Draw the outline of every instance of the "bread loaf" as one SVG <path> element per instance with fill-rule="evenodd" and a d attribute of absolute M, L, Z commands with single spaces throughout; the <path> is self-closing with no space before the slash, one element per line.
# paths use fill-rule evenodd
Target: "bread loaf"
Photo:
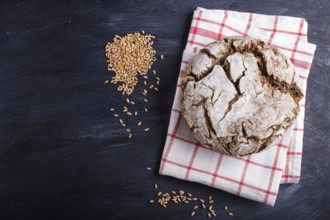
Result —
<path fill-rule="evenodd" d="M 302 99 L 303 94 L 297 83 L 298 78 L 293 65 L 290 60 L 281 53 L 273 46 L 267 44 L 261 40 L 238 36 L 226 38 L 209 44 L 193 57 L 186 70 L 182 85 L 182 95 L 181 99 L 182 109 L 182 114 L 188 126 L 200 143 L 206 147 L 222 153 L 242 156 L 261 151 L 275 141 L 279 139 L 294 122 L 300 110 L 298 102 Z"/>

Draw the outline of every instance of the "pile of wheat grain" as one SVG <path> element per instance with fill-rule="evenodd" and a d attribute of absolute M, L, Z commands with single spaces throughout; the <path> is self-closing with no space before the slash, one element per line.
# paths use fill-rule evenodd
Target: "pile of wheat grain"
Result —
<path fill-rule="evenodd" d="M 110 82 L 114 84 L 121 83 L 116 90 L 120 91 L 124 95 L 130 95 L 133 91 L 138 82 L 138 76 L 147 74 L 148 70 L 150 70 L 153 63 L 156 59 L 155 57 L 156 53 L 152 46 L 154 36 L 149 34 L 131 33 L 133 34 L 128 34 L 122 37 L 117 35 L 114 38 L 112 43 L 107 43 L 105 50 L 108 64 L 108 70 L 114 71 L 115 74 L 112 78 Z"/>

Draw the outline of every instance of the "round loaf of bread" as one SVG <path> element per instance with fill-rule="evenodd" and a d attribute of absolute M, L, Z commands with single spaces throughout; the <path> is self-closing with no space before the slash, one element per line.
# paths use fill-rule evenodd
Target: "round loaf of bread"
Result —
<path fill-rule="evenodd" d="M 300 110 L 298 102 L 302 99 L 303 94 L 297 83 L 298 78 L 293 65 L 289 59 L 272 46 L 260 40 L 239 36 L 226 38 L 212 43 L 203 48 L 192 59 L 186 70 L 182 85 L 182 95 L 181 99 L 182 109 L 182 114 L 186 121 L 188 126 L 196 138 L 203 146 L 225 154 L 242 156 L 261 151 L 280 138 L 294 122 Z"/>

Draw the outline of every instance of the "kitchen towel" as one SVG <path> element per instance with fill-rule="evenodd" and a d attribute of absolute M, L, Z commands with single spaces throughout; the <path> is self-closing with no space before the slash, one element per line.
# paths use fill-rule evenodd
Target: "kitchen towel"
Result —
<path fill-rule="evenodd" d="M 180 114 L 181 81 L 186 67 L 194 55 L 207 44 L 225 37 L 238 35 L 258 38 L 273 45 L 291 59 L 299 76 L 299 85 L 306 95 L 307 80 L 316 46 L 307 42 L 308 23 L 302 18 L 266 15 L 223 10 L 209 10 L 202 8 L 197 8 L 194 13 L 186 46 L 183 54 L 173 106 L 165 145 L 161 161 L 159 173 L 185 180 L 202 183 L 246 198 L 274 206 L 278 193 L 280 183 L 298 183 L 300 176 L 305 108 L 305 96 L 300 102 L 300 112 L 294 125 L 290 127 L 280 141 L 261 152 L 243 157 L 226 155 L 215 152 L 200 146 L 186 125 Z"/>

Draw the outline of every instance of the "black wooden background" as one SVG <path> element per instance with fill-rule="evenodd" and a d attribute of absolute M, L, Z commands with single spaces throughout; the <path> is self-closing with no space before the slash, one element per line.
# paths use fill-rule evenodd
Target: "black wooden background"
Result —
<path fill-rule="evenodd" d="M 262 1 L 168 0 L 102 1 L 62 1 L 11 0 L 0 2 L 0 219 L 189 219 L 191 205 L 170 206 L 166 209 L 146 203 L 156 194 L 152 184 L 157 183 L 161 191 L 182 189 L 203 197 L 213 195 L 219 219 L 327 219 L 330 211 L 330 134 L 330 91 L 329 87 L 330 55 L 330 2 L 326 0 L 314 1 Z M 304 17 L 309 23 L 309 41 L 318 45 L 308 81 L 302 175 L 300 183 L 282 186 L 274 208 L 238 197 L 206 186 L 163 176 L 157 174 L 168 125 L 182 53 L 188 33 L 193 11 L 198 6 L 261 13 Z M 106 69 L 104 47 L 107 41 L 111 41 L 115 34 L 124 34 L 142 30 L 156 36 L 155 45 L 157 52 L 165 54 L 165 60 L 156 62 L 154 66 L 161 78 L 160 92 L 149 94 L 148 113 L 140 116 L 151 131 L 147 133 L 134 128 L 132 140 L 128 141 L 126 131 L 119 126 L 108 109 L 122 107 L 125 102 L 123 97 L 117 93 L 114 86 L 102 84 L 113 75 Z M 220 208 L 227 204 L 236 216 L 228 217 Z M 142 109 L 142 98 L 136 94 L 132 97 Z M 206 219 L 205 213 L 198 212 L 194 219 Z M 148 166 L 154 169 L 150 172 L 145 171 Z M 141 82 L 138 89 L 142 88 Z"/>

